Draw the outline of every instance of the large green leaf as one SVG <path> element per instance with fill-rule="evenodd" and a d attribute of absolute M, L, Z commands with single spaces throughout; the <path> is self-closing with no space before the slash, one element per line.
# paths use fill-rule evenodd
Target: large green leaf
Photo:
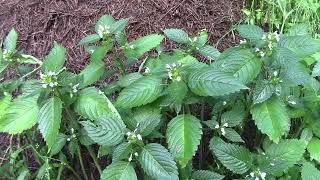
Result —
<path fill-rule="evenodd" d="M 47 144 L 49 149 L 53 148 L 52 147 L 56 142 L 57 137 L 59 132 L 61 119 L 62 107 L 62 101 L 57 97 L 52 97 L 41 107 L 38 116 L 38 122 L 39 126 L 38 127 Z"/>
<path fill-rule="evenodd" d="M 250 151 L 245 148 L 245 147 L 232 144 L 224 143 L 219 143 L 215 144 L 210 144 L 210 148 L 213 152 L 214 154 L 224 166 L 235 173 L 240 174 L 246 173 L 252 166 L 252 161 L 253 159 L 251 154 Z"/>
<path fill-rule="evenodd" d="M 193 71 L 189 77 L 188 84 L 190 88 L 195 94 L 203 96 L 220 96 L 225 95 L 239 91 L 242 89 L 246 89 L 248 88 L 244 85 L 234 77 L 228 73 L 219 71 L 212 68 L 205 68 L 200 71 L 198 70 Z"/>
<path fill-rule="evenodd" d="M 3 117 L 4 118 L 6 114 L 8 109 L 10 106 L 12 98 L 12 95 L 6 95 L 8 96 L 4 96 L 0 101 L 0 120 L 1 122 Z"/>
<path fill-rule="evenodd" d="M 105 116 L 98 119 L 98 122 L 94 123 L 93 123 L 89 121 L 84 121 L 80 122 L 84 127 L 84 128 L 87 132 L 89 137 L 95 142 L 100 145 L 105 146 L 113 146 L 119 144 L 122 140 L 123 142 L 126 127 L 122 120 L 120 119 L 116 119 L 113 117 L 109 117 Z"/>
<path fill-rule="evenodd" d="M 251 110 L 252 115 L 256 125 L 261 132 L 267 134 L 271 140 L 277 143 L 281 138 L 281 136 L 286 134 L 289 130 L 290 124 L 290 120 L 288 114 L 287 114 L 285 105 L 277 96 L 273 96 L 273 97 L 267 100 L 262 103 L 254 105 Z"/>
<path fill-rule="evenodd" d="M 52 49 L 51 49 L 49 53 L 45 58 L 43 62 L 43 63 L 42 67 L 44 71 L 48 72 L 49 71 L 57 72 L 61 70 L 62 69 L 65 62 L 66 49 L 61 45 L 56 42 L 55 41 Z"/>
<path fill-rule="evenodd" d="M 270 98 L 273 95 L 274 91 L 274 85 L 268 82 L 261 81 L 257 83 L 253 91 L 253 95 L 252 99 L 254 104 L 262 103 L 263 102 Z"/>
<path fill-rule="evenodd" d="M 99 80 L 104 73 L 105 71 L 105 63 L 102 61 L 93 61 L 95 62 L 91 62 L 86 68 L 81 71 L 80 76 L 82 76 L 83 80 L 83 84 L 80 86 L 84 87 L 92 84 Z"/>
<path fill-rule="evenodd" d="M 122 77 L 118 80 L 117 85 L 119 85 L 121 87 L 126 87 L 133 83 L 134 82 L 144 76 L 137 72 L 134 73 L 131 73 L 126 75 Z"/>
<path fill-rule="evenodd" d="M 307 149 L 310 154 L 311 159 L 315 159 L 316 161 L 320 162 L 320 139 L 317 138 L 313 138 L 309 143 L 307 147 Z"/>
<path fill-rule="evenodd" d="M 116 106 L 118 107 L 125 108 L 130 108 L 139 106 L 147 104 L 151 102 L 152 102 L 159 97 L 162 90 L 162 80 L 160 77 L 156 76 L 146 76 L 140 78 L 121 91 L 119 96 L 116 102 Z"/>
<path fill-rule="evenodd" d="M 265 155 L 263 155 L 266 160 L 264 164 L 261 165 L 261 171 L 273 174 L 277 174 L 282 172 L 285 171 L 291 167 L 292 167 L 302 158 L 305 151 L 306 145 L 305 141 L 296 139 L 285 139 L 287 140 L 282 140 L 277 144 L 274 143 L 269 146 L 265 149 Z"/>
<path fill-rule="evenodd" d="M 112 163 L 111 165 L 107 166 L 107 168 L 103 170 L 102 174 L 101 175 L 101 180 L 137 180 L 137 176 L 133 167 L 130 162 L 119 161 L 119 162 Z"/>
<path fill-rule="evenodd" d="M 146 173 L 148 175 L 156 179 L 177 179 L 173 177 L 177 177 L 178 173 L 176 164 L 171 155 L 162 145 L 154 143 L 153 143 L 145 145 L 140 155 L 139 156 L 139 161 L 143 169 Z"/>
<path fill-rule="evenodd" d="M 139 126 L 138 126 L 140 133 L 142 136 L 146 136 L 152 133 L 154 129 L 158 126 L 161 120 L 162 115 L 160 109 L 158 109 L 150 107 L 144 107 L 136 110 L 134 113 L 132 120 L 136 120 L 135 121 L 137 125 L 139 122 Z"/>
<path fill-rule="evenodd" d="M 245 112 L 243 106 L 244 105 L 237 103 L 239 104 L 235 104 L 231 110 L 223 113 L 221 116 L 221 123 L 222 125 L 226 123 L 227 123 L 227 127 L 233 127 L 241 124 L 243 120 L 245 117 Z"/>
<path fill-rule="evenodd" d="M 254 42 L 256 42 L 262 39 L 262 37 L 264 33 L 264 32 L 260 27 L 253 25 L 239 25 L 237 28 L 237 30 L 239 33 L 241 37 L 248 39 Z"/>
<path fill-rule="evenodd" d="M 195 117 L 191 115 L 180 115 L 172 119 L 168 125 L 166 136 L 169 147 L 171 153 L 178 161 L 181 166 L 181 167 L 185 167 L 195 154 L 199 144 L 200 144 L 200 141 L 202 133 L 202 127 L 200 121 Z"/>
<path fill-rule="evenodd" d="M 214 172 L 206 170 L 198 170 L 192 173 L 192 179 L 195 180 L 221 180 L 225 177 L 224 176 Z"/>
<path fill-rule="evenodd" d="M 168 90 L 169 95 L 173 102 L 180 105 L 181 103 L 182 105 L 183 100 L 186 96 L 188 91 L 188 88 L 185 82 L 181 81 L 173 81 L 167 88 L 167 92 Z"/>
<path fill-rule="evenodd" d="M 105 95 L 99 92 L 99 90 L 93 87 L 89 87 L 91 88 L 87 88 L 80 91 L 79 96 L 75 104 L 75 111 L 79 113 L 81 115 L 87 118 L 92 120 L 96 120 L 100 117 L 105 116 L 105 115 L 114 117 L 118 119 L 122 119 L 121 118 L 118 112 L 113 105 Z"/>
<path fill-rule="evenodd" d="M 212 64 L 214 67 L 224 72 L 230 73 L 231 74 L 235 77 L 239 78 L 241 82 L 245 83 L 249 83 L 256 78 L 260 71 L 262 63 L 262 61 L 253 54 L 250 50 L 244 49 L 238 49 L 240 50 L 236 50 L 228 51 L 222 54 L 221 58 L 216 62 Z"/>
<path fill-rule="evenodd" d="M 305 162 L 303 165 L 301 172 L 301 176 L 302 180 L 319 180 L 320 178 L 320 172 L 313 164 L 309 162 Z"/>
<path fill-rule="evenodd" d="M 10 50 L 11 51 L 15 51 L 16 49 L 18 37 L 18 35 L 17 31 L 13 28 L 12 28 L 6 37 L 4 41 L 4 49 Z"/>
<path fill-rule="evenodd" d="M 299 56 L 301 57 L 305 57 L 309 55 L 311 55 L 319 51 L 320 51 L 320 41 L 318 40 L 316 40 L 309 36 L 287 36 L 280 39 L 279 45 L 282 47 L 288 48 L 289 49 Z"/>
<path fill-rule="evenodd" d="M 210 59 L 211 60 L 215 60 L 220 56 L 220 52 L 215 48 L 213 46 L 207 45 L 203 47 L 198 50 L 200 53 L 202 55 Z"/>
<path fill-rule="evenodd" d="M 37 117 L 39 110 L 37 103 L 38 96 L 34 96 L 30 97 L 18 97 L 10 106 L 10 108 L 8 108 L 7 112 L 4 117 L 0 121 L 0 131 L 2 132 L 6 132 L 12 134 L 17 134 L 22 132 L 25 130 L 29 129 L 36 124 L 37 120 Z"/>
<path fill-rule="evenodd" d="M 174 41 L 178 43 L 187 44 L 191 44 L 191 42 L 187 33 L 181 29 L 167 29 L 163 31 L 164 33 L 169 39 Z"/>

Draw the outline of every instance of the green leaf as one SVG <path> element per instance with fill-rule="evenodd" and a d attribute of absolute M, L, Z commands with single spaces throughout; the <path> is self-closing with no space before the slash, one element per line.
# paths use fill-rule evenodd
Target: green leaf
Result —
<path fill-rule="evenodd" d="M 185 44 L 191 44 L 191 42 L 187 33 L 181 29 L 167 29 L 163 31 L 164 33 L 169 39 L 174 41 L 178 43 Z"/>
<path fill-rule="evenodd" d="M 127 48 L 125 49 L 125 53 L 128 58 L 131 58 L 136 59 L 142 56 L 143 54 L 160 45 L 164 37 L 161 35 L 156 34 L 152 34 L 140 38 L 134 41 L 129 43 Z"/>
<path fill-rule="evenodd" d="M 200 54 L 210 59 L 211 60 L 215 60 L 220 56 L 220 52 L 215 48 L 213 46 L 207 45 L 203 47 L 198 50 Z"/>
<path fill-rule="evenodd" d="M 38 122 L 39 126 L 38 127 L 41 133 L 47 144 L 49 150 L 50 149 L 51 149 L 53 145 L 55 145 L 57 137 L 59 132 L 61 120 L 62 106 L 62 101 L 57 97 L 52 97 L 41 107 L 38 116 Z"/>
<path fill-rule="evenodd" d="M 90 35 L 89 35 L 85 37 L 80 40 L 79 45 L 86 45 L 91 43 L 95 43 L 100 40 L 100 36 L 97 34 L 92 34 Z"/>
<path fill-rule="evenodd" d="M 136 112 L 135 110 L 133 118 L 136 122 L 136 124 L 139 123 L 139 125 L 138 127 L 142 136 L 147 136 L 153 132 L 155 128 L 159 125 L 162 116 L 161 111 L 160 109 L 157 109 L 149 107 L 145 107 L 143 108 L 139 108 Z"/>
<path fill-rule="evenodd" d="M 287 140 L 282 140 L 277 144 L 274 143 L 270 145 L 265 149 L 265 153 L 264 158 L 266 158 L 266 163 L 260 166 L 262 171 L 265 172 L 275 175 L 279 173 L 283 172 L 292 167 L 302 158 L 305 151 L 306 145 L 305 141 L 296 139 L 285 139 Z"/>
<path fill-rule="evenodd" d="M 250 50 L 246 49 L 240 49 L 238 50 L 237 49 L 233 50 L 222 53 L 221 59 L 220 57 L 216 62 L 212 64 L 215 68 L 220 70 L 221 71 L 232 74 L 234 77 L 239 78 L 240 81 L 246 84 L 252 82 L 257 76 L 260 72 L 262 61 L 253 54 Z"/>
<path fill-rule="evenodd" d="M 162 145 L 154 143 L 150 143 L 143 147 L 143 149 L 140 155 L 139 156 L 139 161 L 142 167 L 146 174 L 154 178 L 159 179 L 169 179 L 172 177 L 177 177 L 178 173 L 176 164 L 171 155 Z"/>
<path fill-rule="evenodd" d="M 128 159 L 129 155 L 132 153 L 133 149 L 132 144 L 131 144 L 127 142 L 123 142 L 114 149 L 112 155 L 112 161 L 113 163 L 119 161 L 123 160 Z"/>
<path fill-rule="evenodd" d="M 121 91 L 119 97 L 118 97 L 116 102 L 116 106 L 122 108 L 130 108 L 139 106 L 147 104 L 152 102 L 157 99 L 160 95 L 162 90 L 162 80 L 160 77 L 156 76 L 146 76 L 140 78 Z"/>
<path fill-rule="evenodd" d="M 81 86 L 83 87 L 88 86 L 94 83 L 100 79 L 104 73 L 105 71 L 105 63 L 102 61 L 94 61 L 96 62 L 92 62 L 84 69 L 83 69 L 79 75 L 83 77 L 83 82 Z"/>
<path fill-rule="evenodd" d="M 230 94 L 241 90 L 242 89 L 247 89 L 247 87 L 240 82 L 238 81 L 232 76 L 227 73 L 215 70 L 211 68 L 205 68 L 200 71 L 196 70 L 191 73 L 189 77 L 188 84 L 191 91 L 198 95 L 203 96 L 220 96 Z"/>
<path fill-rule="evenodd" d="M 114 163 L 113 163 L 105 168 L 107 169 L 104 169 L 101 175 L 101 180 L 137 180 L 137 176 L 133 167 L 130 162 L 126 162 L 121 161 Z"/>
<path fill-rule="evenodd" d="M 244 142 L 240 135 L 239 136 L 238 132 L 231 128 L 225 128 L 225 134 L 224 136 L 229 140 L 233 142 Z"/>
<path fill-rule="evenodd" d="M 112 117 L 102 117 L 98 119 L 98 120 L 95 124 L 89 121 L 84 121 L 80 122 L 84 127 L 84 128 L 87 132 L 89 137 L 95 142 L 100 145 L 105 146 L 113 146 L 119 144 L 122 140 L 123 142 L 126 127 L 125 125 L 121 119 L 115 119 Z"/>
<path fill-rule="evenodd" d="M 237 28 L 238 33 L 239 31 L 240 36 L 246 39 L 248 39 L 254 42 L 256 42 L 262 39 L 262 37 L 264 33 L 264 32 L 260 27 L 253 25 L 239 25 Z"/>
<path fill-rule="evenodd" d="M 302 180 L 319 180 L 320 178 L 320 172 L 313 164 L 309 162 L 305 162 L 303 165 L 301 172 L 301 176 Z"/>
<path fill-rule="evenodd" d="M 12 98 L 12 95 L 10 94 L 8 95 L 3 97 L 0 101 L 0 125 L 3 118 L 4 118 L 6 114 L 8 109 L 10 106 Z"/>
<path fill-rule="evenodd" d="M 261 81 L 257 83 L 254 90 L 253 91 L 253 95 L 252 100 L 253 98 L 253 103 L 256 104 L 261 103 L 267 100 L 272 96 L 274 91 L 274 87 L 271 83 L 262 81 Z"/>
<path fill-rule="evenodd" d="M 294 24 L 288 31 L 288 35 L 291 36 L 301 36 L 308 35 L 310 34 L 309 30 L 310 32 L 310 28 L 309 25 L 305 23 L 300 23 L 302 24 Z"/>
<path fill-rule="evenodd" d="M 129 19 L 127 18 L 123 19 L 121 19 L 115 22 L 113 26 L 112 25 L 111 30 L 110 32 L 113 33 L 119 33 L 123 31 L 127 25 L 129 21 Z"/>
<path fill-rule="evenodd" d="M 312 73 L 312 75 L 313 77 L 320 76 L 320 61 L 318 61 L 313 68 Z"/>
<path fill-rule="evenodd" d="M 133 83 L 134 82 L 144 76 L 137 72 L 134 73 L 131 73 L 126 75 L 122 77 L 118 80 L 117 85 L 119 85 L 121 87 L 126 87 Z"/>
<path fill-rule="evenodd" d="M 229 127 L 233 127 L 241 124 L 243 119 L 245 118 L 245 112 L 242 106 L 244 105 L 240 104 L 235 104 L 233 108 L 229 111 L 223 113 L 221 117 L 221 124 L 223 124 L 227 123 L 228 128 Z"/>
<path fill-rule="evenodd" d="M 254 105 L 252 109 L 251 110 L 252 115 L 256 125 L 261 132 L 268 135 L 271 140 L 277 143 L 281 138 L 281 136 L 287 134 L 289 130 L 290 124 L 290 120 L 288 114 L 287 114 L 285 105 L 277 96 L 273 96 L 273 97 L 262 103 Z"/>
<path fill-rule="evenodd" d="M 310 153 L 310 157 L 311 159 L 315 159 L 316 161 L 320 162 L 320 139 L 316 138 L 312 138 L 312 139 L 309 143 L 307 147 L 308 152 Z"/>
<path fill-rule="evenodd" d="M 118 112 L 113 105 L 106 96 L 100 93 L 99 90 L 93 87 L 89 87 L 80 91 L 79 96 L 75 104 L 75 111 L 86 118 L 90 119 L 91 120 L 96 120 L 100 117 L 107 115 L 108 116 L 112 116 L 118 119 L 122 119 L 121 118 Z"/>
<path fill-rule="evenodd" d="M 181 166 L 181 167 L 185 167 L 195 154 L 199 144 L 200 144 L 200 140 L 202 135 L 202 127 L 200 121 L 195 117 L 191 115 L 180 115 L 172 119 L 168 125 L 166 136 L 169 148 L 171 153 L 178 161 Z"/>
<path fill-rule="evenodd" d="M 66 49 L 61 45 L 56 42 L 55 41 L 52 49 L 51 49 L 49 53 L 45 58 L 43 62 L 43 63 L 42 67 L 44 71 L 48 72 L 49 71 L 57 72 L 61 70 L 62 69 L 65 62 Z"/>
<path fill-rule="evenodd" d="M 53 145 L 50 152 L 50 156 L 53 156 L 57 154 L 62 150 L 65 145 L 67 141 L 67 136 L 65 134 L 59 133 L 56 139 L 54 147 Z"/>
<path fill-rule="evenodd" d="M 225 177 L 224 176 L 214 172 L 206 170 L 198 170 L 192 173 L 192 177 L 190 177 L 194 180 L 221 180 Z"/>
<path fill-rule="evenodd" d="M 235 173 L 239 174 L 243 174 L 247 172 L 252 166 L 252 160 L 253 162 L 252 156 L 249 150 L 248 151 L 245 147 L 232 144 L 224 143 L 219 143 L 215 145 L 211 144 L 210 148 L 221 163 L 227 168 Z"/>
<path fill-rule="evenodd" d="M 320 41 L 318 40 L 316 40 L 309 36 L 286 36 L 280 39 L 279 45 L 280 47 L 284 47 L 289 49 L 299 56 L 301 57 L 305 57 L 313 54 L 319 51 L 320 51 Z"/>
<path fill-rule="evenodd" d="M 38 96 L 34 96 L 30 97 L 19 97 L 13 102 L 12 103 L 8 109 L 6 115 L 5 113 L 5 117 L 0 120 L 0 131 L 2 132 L 6 132 L 10 134 L 18 134 L 34 126 L 37 122 L 37 117 L 39 110 L 37 103 Z"/>
<path fill-rule="evenodd" d="M 101 17 L 97 22 L 95 26 L 95 30 L 97 34 L 99 31 L 99 27 L 102 26 L 107 26 L 111 27 L 115 22 L 114 18 L 110 15 L 105 15 Z"/>
<path fill-rule="evenodd" d="M 188 91 L 188 88 L 185 82 L 181 81 L 173 81 L 167 88 L 167 92 L 168 90 L 169 95 L 175 104 L 182 104 L 183 100 L 186 96 Z"/>
<path fill-rule="evenodd" d="M 4 49 L 10 50 L 11 51 L 15 51 L 16 49 L 18 37 L 18 35 L 17 31 L 13 28 L 12 28 L 6 37 L 4 41 Z"/>

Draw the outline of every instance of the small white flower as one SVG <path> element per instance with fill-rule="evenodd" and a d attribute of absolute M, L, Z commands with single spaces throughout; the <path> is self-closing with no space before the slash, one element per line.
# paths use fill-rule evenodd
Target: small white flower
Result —
<path fill-rule="evenodd" d="M 224 127 L 228 127 L 228 123 L 224 123 L 223 125 Z"/>
<path fill-rule="evenodd" d="M 275 164 L 274 163 L 270 163 L 271 166 L 275 166 Z"/>
<path fill-rule="evenodd" d="M 7 92 L 3 92 L 4 97 L 5 96 L 8 96 L 10 94 Z"/>
<path fill-rule="evenodd" d="M 171 79 L 172 81 L 172 76 L 173 76 L 172 72 L 168 72 L 168 76 L 170 80 Z"/>
<path fill-rule="evenodd" d="M 102 95 L 104 94 L 105 93 L 100 90 L 97 92 L 101 95 Z"/>
<path fill-rule="evenodd" d="M 133 154 L 137 157 L 138 157 L 138 153 L 136 152 Z"/>
<path fill-rule="evenodd" d="M 129 46 L 130 49 L 134 49 L 134 45 L 132 44 L 130 45 Z"/>
<path fill-rule="evenodd" d="M 47 88 L 47 84 L 42 84 L 42 88 Z"/>
<path fill-rule="evenodd" d="M 292 105 L 295 105 L 298 104 L 294 101 L 292 100 L 287 102 Z"/>
<path fill-rule="evenodd" d="M 131 136 L 132 138 L 136 138 L 138 136 L 136 134 L 132 134 Z"/>
<path fill-rule="evenodd" d="M 129 136 L 132 134 L 131 132 L 127 132 L 126 135 Z"/>
<path fill-rule="evenodd" d="M 69 138 L 67 138 L 67 141 L 71 141 L 71 139 Z"/>
<path fill-rule="evenodd" d="M 148 74 L 149 72 L 150 74 L 150 69 L 147 67 L 146 66 L 144 73 Z"/>
<path fill-rule="evenodd" d="M 76 138 L 76 135 L 74 134 L 73 133 L 72 138 Z"/>
<path fill-rule="evenodd" d="M 70 130 L 73 135 L 74 132 L 74 128 L 71 128 Z"/>
<path fill-rule="evenodd" d="M 54 83 L 52 82 L 50 82 L 49 85 L 50 87 L 54 87 Z"/>
<path fill-rule="evenodd" d="M 177 76 L 176 80 L 179 82 L 181 81 L 181 76 Z"/>
<path fill-rule="evenodd" d="M 142 141 L 142 137 L 139 133 L 137 136 L 138 140 Z"/>
<path fill-rule="evenodd" d="M 172 63 L 172 67 L 175 68 L 176 66 L 176 64 L 174 63 Z"/>
<path fill-rule="evenodd" d="M 223 136 L 224 135 L 226 134 L 225 129 L 226 128 L 221 128 L 221 132 Z"/>
<path fill-rule="evenodd" d="M 49 71 L 48 74 L 48 76 L 52 76 L 56 75 L 56 73 L 52 71 Z"/>
<path fill-rule="evenodd" d="M 265 172 L 261 172 L 260 175 L 263 180 L 265 180 L 265 178 L 267 174 Z"/>
<path fill-rule="evenodd" d="M 278 76 L 278 71 L 274 71 L 273 74 L 274 76 Z"/>
<path fill-rule="evenodd" d="M 268 45 L 269 50 L 272 50 L 273 49 L 273 45 L 272 42 L 269 42 Z"/>
<path fill-rule="evenodd" d="M 266 39 L 266 35 L 265 34 L 262 36 L 262 40 L 265 40 Z"/>
<path fill-rule="evenodd" d="M 40 73 L 40 78 L 43 79 L 45 78 L 45 75 L 42 73 Z"/>
<path fill-rule="evenodd" d="M 255 180 L 259 180 L 259 178 L 257 177 L 255 177 Z"/>
<path fill-rule="evenodd" d="M 259 48 L 255 48 L 255 52 L 259 52 L 261 50 Z"/>
<path fill-rule="evenodd" d="M 171 66 L 168 64 L 167 64 L 164 66 L 168 69 L 171 69 Z"/>
<path fill-rule="evenodd" d="M 198 37 L 194 37 L 193 40 L 193 42 L 196 42 L 198 39 Z"/>
<path fill-rule="evenodd" d="M 240 40 L 240 44 L 246 44 L 247 42 L 247 40 L 245 38 L 244 40 Z"/>
<path fill-rule="evenodd" d="M 58 84 L 58 82 L 54 82 L 54 86 L 57 86 Z"/>
<path fill-rule="evenodd" d="M 279 35 L 278 31 L 275 31 L 274 33 L 276 41 L 279 42 L 280 40 L 280 33 Z"/>
<path fill-rule="evenodd" d="M 223 106 L 224 106 L 228 103 L 226 101 L 223 101 Z"/>
<path fill-rule="evenodd" d="M 219 124 L 216 124 L 215 127 L 215 129 L 218 129 L 220 127 Z"/>
<path fill-rule="evenodd" d="M 252 177 L 254 177 L 255 173 L 254 175 L 254 172 L 251 172 L 250 175 Z"/>
<path fill-rule="evenodd" d="M 128 159 L 129 162 L 133 161 L 132 160 L 132 155 L 131 153 Z"/>
<path fill-rule="evenodd" d="M 261 51 L 260 53 L 259 53 L 261 57 L 264 57 L 265 55 L 265 53 Z"/>

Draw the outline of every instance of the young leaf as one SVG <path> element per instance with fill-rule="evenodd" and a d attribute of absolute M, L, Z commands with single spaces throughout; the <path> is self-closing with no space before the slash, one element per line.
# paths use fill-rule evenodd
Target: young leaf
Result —
<path fill-rule="evenodd" d="M 195 154 L 199 144 L 200 144 L 200 141 L 202 133 L 202 127 L 200 121 L 195 117 L 191 115 L 180 115 L 172 119 L 168 125 L 166 136 L 169 147 L 171 153 L 178 161 L 181 166 L 181 167 L 185 167 Z"/>
<path fill-rule="evenodd" d="M 305 151 L 306 145 L 305 141 L 301 140 L 293 139 L 285 139 L 287 140 L 282 140 L 277 144 L 274 143 L 265 149 L 265 153 L 266 163 L 261 165 L 261 168 L 263 172 L 274 174 L 274 175 L 282 172 L 294 166 L 302 157 Z"/>
<path fill-rule="evenodd" d="M 127 18 L 123 19 L 121 19 L 115 22 L 113 26 L 112 25 L 111 30 L 110 32 L 113 33 L 119 33 L 123 31 L 127 25 L 129 21 L 129 19 Z"/>
<path fill-rule="evenodd" d="M 7 112 L 0 122 L 0 132 L 6 132 L 10 134 L 17 134 L 22 132 L 25 130 L 29 129 L 36 124 L 37 120 L 37 117 L 39 110 L 37 103 L 38 96 L 34 96 L 30 97 L 19 97 L 13 102 L 12 103 L 8 109 Z"/>
<path fill-rule="evenodd" d="M 320 146 L 320 139 L 316 138 L 313 138 L 309 143 L 307 147 L 307 149 L 310 154 L 311 159 L 315 159 L 316 161 L 320 162 L 320 150 L 319 152 Z"/>
<path fill-rule="evenodd" d="M 118 112 L 113 105 L 106 96 L 100 93 L 99 90 L 93 87 L 89 87 L 91 88 L 87 88 L 80 91 L 79 96 L 75 104 L 75 111 L 77 112 L 81 115 L 91 120 L 96 120 L 100 117 L 107 115 L 108 116 L 112 116 L 118 119 L 122 119 L 121 118 Z"/>
<path fill-rule="evenodd" d="M 311 55 L 319 51 L 320 51 L 320 41 L 318 40 L 316 40 L 309 36 L 286 36 L 282 38 L 281 39 L 279 43 L 280 47 L 284 47 L 289 49 L 299 56 L 301 57 L 305 57 L 309 55 Z"/>
<path fill-rule="evenodd" d="M 225 177 L 224 176 L 214 172 L 206 170 L 198 170 L 192 173 L 192 179 L 195 180 L 221 180 Z"/>
<path fill-rule="evenodd" d="M 153 143 L 145 145 L 140 155 L 139 156 L 139 161 L 143 169 L 146 173 L 148 175 L 154 178 L 159 179 L 169 179 L 175 177 L 174 179 L 178 179 L 177 178 L 178 173 L 176 164 L 171 155 L 162 145 L 154 143 Z"/>
<path fill-rule="evenodd" d="M 303 165 L 301 172 L 301 176 L 302 180 L 316 180 L 320 179 L 320 172 L 313 164 L 309 162 L 305 162 Z"/>
<path fill-rule="evenodd" d="M 202 96 L 220 96 L 225 95 L 239 91 L 242 89 L 247 89 L 247 87 L 240 82 L 235 79 L 234 77 L 227 73 L 216 70 L 212 68 L 207 68 L 200 71 L 198 70 L 193 71 L 189 77 L 188 82 L 189 88 L 196 94 Z"/>
<path fill-rule="evenodd" d="M 49 71 L 57 72 L 61 70 L 62 69 L 65 62 L 65 59 L 66 49 L 61 45 L 56 42 L 55 41 L 52 49 L 51 49 L 49 53 L 45 58 L 43 62 L 43 63 L 42 67 L 44 71 L 48 72 Z"/>
<path fill-rule="evenodd" d="M 100 145 L 105 146 L 113 146 L 119 144 L 122 140 L 123 142 L 126 127 L 122 120 L 120 119 L 116 119 L 112 117 L 109 117 L 105 116 L 107 117 L 102 117 L 98 119 L 98 120 L 95 124 L 89 121 L 84 121 L 80 122 L 84 127 L 84 128 L 87 132 L 89 137 L 95 142 Z"/>
<path fill-rule="evenodd" d="M 11 51 L 15 51 L 16 49 L 18 37 L 18 35 L 17 31 L 13 28 L 12 28 L 6 37 L 4 41 L 4 49 L 10 50 Z"/>
<path fill-rule="evenodd" d="M 207 45 L 203 47 L 198 50 L 200 54 L 210 59 L 211 60 L 215 60 L 220 56 L 220 52 L 215 48 L 213 46 Z"/>
<path fill-rule="evenodd" d="M 86 45 L 91 43 L 95 43 L 100 40 L 100 36 L 97 34 L 93 34 L 89 35 L 80 40 L 79 45 Z"/>
<path fill-rule="evenodd" d="M 96 33 L 100 33 L 99 32 L 101 26 L 104 27 L 106 26 L 110 28 L 115 22 L 114 18 L 110 15 L 105 15 L 101 17 L 97 22 L 95 26 L 95 29 Z"/>
<path fill-rule="evenodd" d="M 225 134 L 224 136 L 229 140 L 233 142 L 244 142 L 240 135 L 239 136 L 238 132 L 231 128 L 225 128 Z"/>
<path fill-rule="evenodd" d="M 290 124 L 290 120 L 288 115 L 286 111 L 285 105 L 277 96 L 273 96 L 273 97 L 262 103 L 254 105 L 251 110 L 252 115 L 256 125 L 261 132 L 267 134 L 271 140 L 277 143 L 281 138 L 282 135 L 286 134 L 289 130 Z"/>
<path fill-rule="evenodd" d="M 114 163 L 114 162 L 105 169 L 103 171 L 101 175 L 101 180 L 137 180 L 137 176 L 133 167 L 130 162 L 119 161 Z"/>
<path fill-rule="evenodd" d="M 250 151 L 245 148 L 245 147 L 232 144 L 224 143 L 218 143 L 220 144 L 211 145 L 210 148 L 217 157 L 222 164 L 227 168 L 235 173 L 240 174 L 246 173 L 252 166 L 252 163 L 253 159 L 251 154 Z"/>
<path fill-rule="evenodd" d="M 121 91 L 119 97 L 118 97 L 116 102 L 116 106 L 122 108 L 130 108 L 139 106 L 147 104 L 152 102 L 159 97 L 162 90 L 162 80 L 160 77 L 156 76 L 146 76 L 141 78 L 140 78 Z"/>
<path fill-rule="evenodd" d="M 185 44 L 191 44 L 191 42 L 187 33 L 184 31 L 180 29 L 167 29 L 163 31 L 164 33 L 169 39 L 174 41 L 178 43 Z"/>
<path fill-rule="evenodd" d="M 52 147 L 56 142 L 57 137 L 59 132 L 61 119 L 62 107 L 62 101 L 57 97 L 52 97 L 41 107 L 38 116 L 38 122 L 39 126 L 38 127 L 41 133 L 47 144 L 48 148 L 49 149 L 53 148 Z"/>
<path fill-rule="evenodd" d="M 237 27 L 238 33 L 239 31 L 240 36 L 246 39 L 248 39 L 254 42 L 256 42 L 262 39 L 262 37 L 264 33 L 264 32 L 260 27 L 253 25 L 240 25 Z"/>

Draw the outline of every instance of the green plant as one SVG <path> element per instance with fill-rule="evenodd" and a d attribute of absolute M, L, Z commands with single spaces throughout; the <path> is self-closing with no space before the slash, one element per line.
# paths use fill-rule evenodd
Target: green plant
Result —
<path fill-rule="evenodd" d="M 101 179 L 162 179 L 259 179 L 319 179 L 320 172 L 317 168 L 320 160 L 319 149 L 319 88 L 319 59 L 316 53 L 320 51 L 320 42 L 307 35 L 294 34 L 292 29 L 290 34 L 269 33 L 254 25 L 241 25 L 237 27 L 238 32 L 245 40 L 238 46 L 230 48 L 221 53 L 212 46 L 207 44 L 208 33 L 204 30 L 191 38 L 185 31 L 178 29 L 167 29 L 163 31 L 167 38 L 181 45 L 180 48 L 164 53 L 161 44 L 165 36 L 157 34 L 149 35 L 130 42 L 125 37 L 124 29 L 129 19 L 115 20 L 109 16 L 103 16 L 96 24 L 96 33 L 83 38 L 80 42 L 91 54 L 91 63 L 78 74 L 73 74 L 64 67 L 66 50 L 56 42 L 48 56 L 35 68 L 24 74 L 16 74 L 19 78 L 4 81 L 0 88 L 2 92 L 0 104 L 0 131 L 18 135 L 27 142 L 18 147 L 12 147 L 10 159 L 0 170 L 5 177 L 61 179 L 68 178 L 89 179 L 95 177 L 93 171 L 98 171 Z M 35 161 L 41 166 L 36 172 L 29 170 L 24 152 L 32 150 Z M 113 69 L 106 70 L 103 59 L 107 54 L 114 58 Z M 101 79 L 116 74 L 120 79 L 110 84 L 96 83 Z M 139 59 L 143 60 L 137 72 L 131 72 L 127 69 Z M 110 156 L 109 164 L 104 169 L 99 159 Z M 207 59 L 206 63 L 198 61 L 194 56 L 202 56 Z M 84 158 L 90 156 L 91 161 L 95 166 L 91 167 Z M 207 151 L 212 151 L 212 158 L 204 157 Z"/>

